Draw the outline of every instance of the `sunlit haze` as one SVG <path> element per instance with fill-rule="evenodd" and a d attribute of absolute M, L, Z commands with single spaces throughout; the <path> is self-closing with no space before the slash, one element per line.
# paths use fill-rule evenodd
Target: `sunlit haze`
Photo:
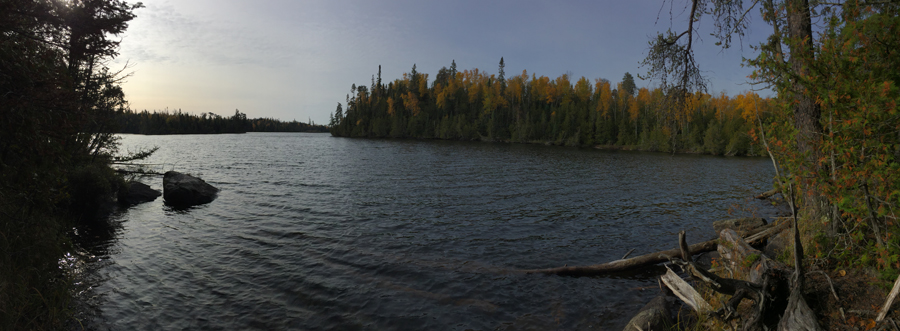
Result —
<path fill-rule="evenodd" d="M 263 117 L 327 124 L 329 115 L 350 91 L 351 84 L 369 85 L 380 64 L 385 83 L 401 77 L 416 63 L 418 71 L 434 77 L 436 71 L 455 60 L 460 70 L 477 68 L 495 74 L 499 60 L 504 56 L 507 76 L 524 71 L 553 78 L 568 72 L 574 77 L 603 78 L 618 83 L 627 71 L 636 76 L 647 71 L 639 65 L 647 52 L 649 39 L 659 31 L 684 29 L 687 14 L 683 4 L 657 1 L 380 1 L 193 0 L 189 1 L 150 0 L 139 10 L 122 40 L 121 53 L 114 64 L 120 67 L 128 61 L 132 75 L 123 86 L 133 110 L 176 110 L 197 114 L 209 112 L 230 116 L 237 108 L 252 118 Z M 750 48 L 770 32 L 763 22 L 755 20 L 743 45 L 722 52 L 710 35 L 711 21 L 701 23 L 696 51 L 702 69 L 711 82 L 709 92 L 735 94 L 751 89 L 746 78 L 752 70 L 741 66 L 741 58 L 756 55 Z M 656 86 L 657 82 L 637 80 L 637 86 Z"/>

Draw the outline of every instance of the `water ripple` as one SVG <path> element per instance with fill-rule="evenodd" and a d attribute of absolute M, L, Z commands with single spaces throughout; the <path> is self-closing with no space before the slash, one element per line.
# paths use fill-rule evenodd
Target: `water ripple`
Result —
<path fill-rule="evenodd" d="M 120 227 L 99 239 L 81 243 L 98 258 L 87 260 L 84 274 L 85 322 L 92 329 L 135 330 L 178 329 L 376 329 L 380 330 L 547 329 L 619 329 L 656 292 L 640 290 L 656 283 L 657 268 L 602 277 L 579 278 L 518 274 L 513 270 L 599 263 L 616 259 L 634 247 L 635 255 L 672 247 L 678 231 L 685 228 L 691 242 L 713 237 L 709 222 L 727 217 L 730 205 L 748 202 L 744 213 L 772 214 L 764 204 L 744 199 L 768 188 L 772 174 L 765 159 L 617 152 L 541 146 L 453 142 L 340 139 L 321 134 L 247 134 L 207 136 L 123 136 L 124 149 L 157 145 L 163 147 L 148 162 L 196 174 L 221 189 L 217 201 L 190 209 L 167 208 L 160 200 L 137 206 L 113 217 Z M 158 177 L 147 183 L 160 190 Z"/>

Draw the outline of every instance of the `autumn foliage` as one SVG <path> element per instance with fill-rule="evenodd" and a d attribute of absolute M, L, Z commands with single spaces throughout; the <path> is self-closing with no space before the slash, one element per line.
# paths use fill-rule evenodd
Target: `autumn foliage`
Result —
<path fill-rule="evenodd" d="M 756 118 L 748 107 L 751 100 L 764 104 L 770 102 L 751 92 L 731 98 L 723 94 L 716 97 L 703 93 L 694 93 L 685 105 L 674 107 L 664 104 L 665 92 L 659 89 L 637 88 L 631 75 L 626 73 L 621 82 L 614 84 L 604 79 L 573 78 L 566 74 L 553 79 L 524 72 L 511 77 L 497 76 L 478 69 L 456 71 L 455 61 L 449 69 L 441 68 L 433 81 L 429 82 L 429 75 L 413 71 L 388 84 L 378 84 L 374 78 L 371 86 L 354 86 L 346 101 L 346 110 L 332 114 L 331 131 L 334 136 L 361 137 L 384 137 L 498 141 L 583 146 L 601 145 L 655 151 L 674 151 L 737 155 L 759 155 L 763 151 L 751 138 L 751 130 L 755 125 Z"/>
<path fill-rule="evenodd" d="M 885 279 L 892 279 L 900 267 L 900 243 L 898 217 L 900 202 L 900 115 L 898 109 L 900 74 L 900 10 L 897 5 L 886 5 L 876 8 L 861 5 L 856 1 L 846 1 L 841 10 L 824 16 L 826 27 L 818 39 L 808 75 L 792 77 L 806 88 L 806 92 L 815 102 L 820 111 L 819 125 L 822 132 L 813 142 L 814 149 L 806 155 L 798 152 L 798 133 L 792 122 L 793 95 L 797 91 L 787 84 L 775 84 L 780 96 L 775 101 L 767 131 L 771 133 L 772 148 L 783 169 L 783 183 L 800 183 L 802 187 L 821 192 L 825 204 L 818 215 L 810 214 L 808 220 L 812 228 L 816 228 L 815 239 L 810 245 L 816 258 L 824 262 L 830 261 L 842 264 L 873 266 L 883 270 Z M 785 71 L 776 55 L 764 49 L 756 64 L 760 75 L 778 75 Z M 810 154 L 814 156 L 810 165 Z"/>

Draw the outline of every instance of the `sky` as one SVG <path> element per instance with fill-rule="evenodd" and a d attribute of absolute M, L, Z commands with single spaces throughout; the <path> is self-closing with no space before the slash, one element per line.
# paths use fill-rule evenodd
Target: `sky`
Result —
<path fill-rule="evenodd" d="M 336 0 L 318 1 L 290 0 L 145 0 L 125 34 L 120 35 L 120 54 L 110 66 L 118 69 L 127 64 L 130 75 L 122 86 L 133 110 L 176 110 L 196 114 L 210 112 L 229 117 L 237 109 L 251 118 L 263 117 L 326 124 L 339 101 L 342 105 L 353 84 L 369 85 L 380 64 L 384 82 L 396 80 L 413 67 L 433 78 L 439 69 L 456 62 L 459 70 L 476 68 L 494 75 L 503 56 L 507 77 L 526 72 L 554 78 L 568 72 L 575 82 L 579 77 L 604 78 L 616 84 L 628 72 L 635 76 L 638 87 L 655 87 L 659 83 L 636 78 L 648 70 L 639 64 L 647 54 L 649 40 L 660 31 L 681 31 L 687 27 L 688 1 L 640 1 L 420 0 Z M 707 16 L 700 24 L 694 48 L 702 71 L 710 81 L 709 93 L 734 95 L 751 89 L 747 82 L 752 69 L 742 66 L 742 57 L 753 58 L 756 53 L 748 46 L 760 44 L 770 29 L 757 17 L 740 45 L 724 50 L 714 45 L 717 40 L 709 35 L 712 21 Z"/>

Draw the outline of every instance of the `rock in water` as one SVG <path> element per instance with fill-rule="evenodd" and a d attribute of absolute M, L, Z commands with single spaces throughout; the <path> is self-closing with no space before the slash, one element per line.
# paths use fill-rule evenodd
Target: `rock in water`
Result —
<path fill-rule="evenodd" d="M 123 188 L 118 192 L 118 201 L 123 204 L 130 205 L 153 201 L 163 193 L 153 189 L 150 186 L 136 181 L 131 181 Z"/>
<path fill-rule="evenodd" d="M 177 206 L 184 207 L 208 203 L 214 200 L 219 190 L 199 178 L 173 171 L 169 171 L 164 174 L 163 182 L 164 188 L 163 194 L 166 204 Z"/>

